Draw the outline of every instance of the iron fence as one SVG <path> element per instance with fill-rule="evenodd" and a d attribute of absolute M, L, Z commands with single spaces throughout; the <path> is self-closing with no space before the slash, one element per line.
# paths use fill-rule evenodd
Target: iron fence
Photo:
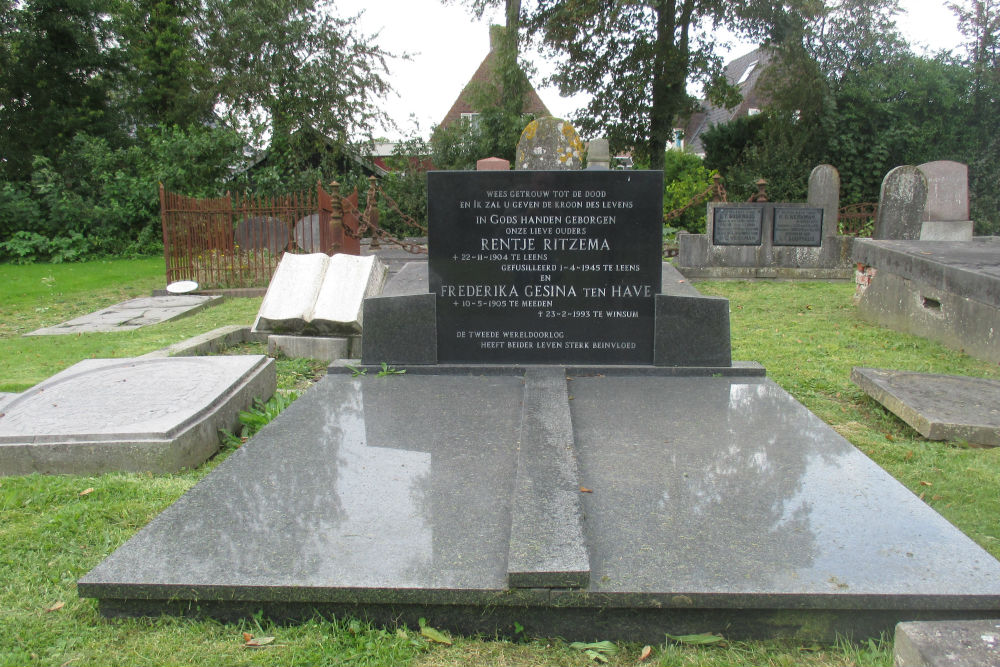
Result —
<path fill-rule="evenodd" d="M 360 254 L 360 244 L 358 238 L 357 191 L 345 202 L 339 195 L 336 183 L 331 184 L 332 196 L 318 182 L 315 189 L 283 196 L 226 195 L 220 198 L 200 199 L 169 192 L 160 184 L 161 217 L 167 284 L 182 280 L 196 281 L 202 289 L 257 287 L 267 286 L 284 252 L 309 253 L 314 252 Z"/>

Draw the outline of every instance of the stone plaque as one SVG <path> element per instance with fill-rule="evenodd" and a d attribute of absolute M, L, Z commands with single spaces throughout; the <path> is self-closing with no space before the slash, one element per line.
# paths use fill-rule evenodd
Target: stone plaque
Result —
<path fill-rule="evenodd" d="M 713 209 L 713 232 L 712 244 L 717 245 L 762 245 L 763 214 L 763 207 L 759 206 L 749 207 L 718 206 Z"/>
<path fill-rule="evenodd" d="M 443 363 L 653 363 L 654 298 L 661 286 L 662 173 L 657 171 L 616 171 L 450 172 L 440 171 L 428 173 L 429 283 L 437 301 L 438 360 Z"/>
<path fill-rule="evenodd" d="M 773 224 L 773 246 L 821 246 L 823 237 L 823 209 L 808 207 L 776 207 L 774 211 Z"/>

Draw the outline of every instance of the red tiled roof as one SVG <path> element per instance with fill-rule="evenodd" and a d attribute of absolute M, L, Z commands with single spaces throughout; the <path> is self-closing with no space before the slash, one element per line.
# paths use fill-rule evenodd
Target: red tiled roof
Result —
<path fill-rule="evenodd" d="M 473 113 L 481 111 L 471 105 L 468 98 L 476 86 L 491 83 L 492 76 L 498 56 L 495 48 L 494 31 L 501 26 L 492 26 L 491 31 L 491 49 L 469 81 L 463 89 L 440 124 L 443 127 L 447 126 L 461 118 L 462 113 Z M 522 113 L 532 113 L 538 117 L 552 115 L 542 101 L 532 85 L 525 97 Z"/>

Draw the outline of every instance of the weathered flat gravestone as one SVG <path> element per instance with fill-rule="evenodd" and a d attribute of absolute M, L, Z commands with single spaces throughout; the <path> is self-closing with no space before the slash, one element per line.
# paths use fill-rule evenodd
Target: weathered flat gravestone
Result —
<path fill-rule="evenodd" d="M 824 236 L 836 236 L 838 232 L 838 220 L 840 201 L 840 179 L 839 172 L 833 165 L 823 164 L 814 168 L 809 177 L 807 203 L 812 207 L 820 208 L 823 212 L 822 216 L 825 223 Z"/>
<path fill-rule="evenodd" d="M 113 471 L 168 473 L 199 466 L 219 449 L 219 428 L 236 429 L 239 412 L 250 407 L 255 397 L 266 401 L 275 391 L 274 361 L 261 355 L 235 356 L 111 359 L 83 360 L 6 403 L 0 416 L 0 474 L 97 474 Z"/>
<path fill-rule="evenodd" d="M 847 260 L 847 249 L 852 239 L 837 235 L 837 199 L 820 191 L 830 184 L 831 172 L 822 166 L 813 171 L 813 198 L 823 198 L 817 203 L 750 202 L 742 203 L 710 202 L 707 207 L 706 234 L 678 234 L 678 267 L 688 278 L 766 278 L 845 279 L 854 273 Z"/>
<path fill-rule="evenodd" d="M 1000 381 L 962 376 L 921 373 L 894 370 L 854 367 L 850 379 L 870 396 L 899 417 L 926 438 L 932 440 L 962 441 L 971 444 L 987 446 L 1000 446 Z"/>
<path fill-rule="evenodd" d="M 582 168 L 584 147 L 574 127 L 570 123 L 558 118 L 544 117 L 528 124 L 522 133 L 516 149 L 515 170 L 578 170 Z"/>
<path fill-rule="evenodd" d="M 895 630 L 894 655 L 896 667 L 995 667 L 1000 664 L 1000 618 L 979 620 L 906 622 L 898 624 Z"/>
<path fill-rule="evenodd" d="M 46 327 L 24 334 L 29 336 L 42 335 L 67 335 L 85 333 L 125 331 L 163 322 L 195 313 L 202 309 L 222 302 L 223 296 L 195 295 L 175 295 L 170 296 L 142 297 L 126 301 L 54 326 Z"/>
<path fill-rule="evenodd" d="M 387 275 L 386 268 L 375 254 L 363 257 L 338 253 L 331 257 L 321 253 L 302 255 L 287 253 L 283 257 L 270 283 L 253 328 L 254 332 L 327 335 L 360 333 L 363 325 L 363 299 L 380 294 Z"/>
<path fill-rule="evenodd" d="M 927 179 L 917 167 L 906 165 L 893 168 L 884 178 L 881 186 L 878 212 L 872 239 L 914 240 L 919 239 L 927 200 Z"/>

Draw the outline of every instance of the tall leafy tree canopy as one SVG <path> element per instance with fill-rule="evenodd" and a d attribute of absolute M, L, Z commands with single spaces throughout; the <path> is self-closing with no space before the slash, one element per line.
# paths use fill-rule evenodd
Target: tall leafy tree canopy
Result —
<path fill-rule="evenodd" d="M 725 28 L 747 37 L 765 38 L 781 15 L 780 6 L 751 0 L 538 0 L 527 14 L 525 25 L 560 63 L 553 78 L 564 94 L 589 92 L 592 100 L 576 121 L 583 131 L 606 134 L 615 149 L 631 149 L 654 168 L 662 168 L 665 146 L 672 141 L 675 120 L 690 111 L 694 102 L 686 90 L 690 81 L 702 82 L 712 100 L 733 103 L 736 91 L 726 83 L 711 30 Z"/>
<path fill-rule="evenodd" d="M 157 243 L 157 182 L 188 193 L 206 194 L 226 189 L 235 167 L 253 150 L 272 148 L 267 182 L 285 190 L 302 184 L 289 176 L 336 178 L 344 160 L 333 159 L 319 166 L 305 163 L 318 144 L 338 158 L 345 144 L 367 139 L 383 115 L 378 99 L 388 92 L 387 61 L 391 56 L 357 28 L 357 17 L 340 17 L 332 0 L 0 0 L 0 257 L 72 257 L 137 249 L 146 252 Z"/>

